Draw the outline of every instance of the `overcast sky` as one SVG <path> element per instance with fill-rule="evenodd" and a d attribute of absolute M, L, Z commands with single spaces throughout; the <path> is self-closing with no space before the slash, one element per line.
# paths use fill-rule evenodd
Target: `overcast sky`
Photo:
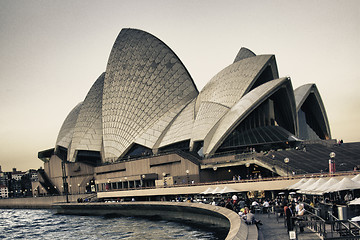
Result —
<path fill-rule="evenodd" d="M 241 46 L 247 47 L 257 54 L 275 54 L 279 71 L 280 77 L 290 76 L 294 88 L 307 83 L 316 83 L 326 108 L 333 138 L 342 139 L 346 142 L 360 141 L 360 91 L 359 66 L 360 46 L 360 0 L 336 1 L 332 0 L 314 1 L 298 1 L 280 0 L 276 1 L 206 0 L 189 1 L 153 0 L 135 1 L 109 0 L 103 1 L 81 0 L 68 1 L 52 0 L 0 0 L 0 163 L 3 171 L 9 171 L 14 167 L 24 171 L 30 168 L 38 168 L 44 164 L 37 157 L 37 152 L 54 147 L 58 132 L 66 116 L 76 104 L 83 100 L 92 85 L 100 74 L 105 71 L 108 57 L 115 39 L 122 28 L 137 28 L 151 33 L 167 44 L 179 57 L 190 73 L 199 90 L 217 73 L 225 67 L 232 63 Z"/>

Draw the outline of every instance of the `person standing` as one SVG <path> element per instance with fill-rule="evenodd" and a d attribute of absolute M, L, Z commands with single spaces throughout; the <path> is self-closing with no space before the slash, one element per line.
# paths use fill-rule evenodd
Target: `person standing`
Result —
<path fill-rule="evenodd" d="M 289 204 L 284 207 L 284 212 L 287 225 L 287 230 L 288 232 L 292 230 L 293 229 L 292 218 L 293 214 L 293 210 L 290 208 L 292 207 L 291 204 Z"/>
<path fill-rule="evenodd" d="M 304 224 L 301 223 L 302 220 L 304 220 L 300 217 L 303 216 L 305 214 L 305 210 L 303 204 L 299 204 L 299 210 L 297 214 L 299 223 L 300 231 L 300 232 L 304 232 Z"/>
<path fill-rule="evenodd" d="M 263 214 L 268 213 L 270 205 L 267 199 L 266 199 L 263 204 L 263 213 L 265 213 Z"/>

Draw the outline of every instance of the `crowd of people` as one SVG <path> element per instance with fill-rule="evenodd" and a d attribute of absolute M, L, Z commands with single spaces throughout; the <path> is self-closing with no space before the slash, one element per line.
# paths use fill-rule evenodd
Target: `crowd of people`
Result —
<path fill-rule="evenodd" d="M 287 229 L 288 231 L 292 231 L 294 227 L 294 225 L 296 221 L 299 223 L 300 231 L 301 232 L 305 231 L 304 230 L 304 226 L 305 225 L 301 224 L 302 219 L 301 216 L 303 216 L 305 213 L 304 205 L 303 203 L 295 202 L 295 204 L 293 203 L 288 203 L 288 204 L 284 206 L 284 211 Z"/>
<path fill-rule="evenodd" d="M 217 201 L 212 201 L 211 204 L 224 207 L 234 211 L 239 214 L 246 224 L 251 224 L 262 225 L 261 221 L 257 220 L 254 213 L 258 214 L 275 213 L 284 218 L 286 222 L 287 230 L 290 231 L 294 230 L 295 223 L 298 223 L 300 229 L 300 233 L 304 231 L 304 225 L 300 223 L 302 222 L 302 217 L 305 213 L 305 209 L 304 204 L 313 205 L 315 204 L 308 199 L 304 198 L 292 198 L 290 200 L 284 196 L 278 196 L 277 198 L 273 199 L 264 198 L 254 199 L 239 197 L 236 194 L 231 197 L 222 198 Z"/>

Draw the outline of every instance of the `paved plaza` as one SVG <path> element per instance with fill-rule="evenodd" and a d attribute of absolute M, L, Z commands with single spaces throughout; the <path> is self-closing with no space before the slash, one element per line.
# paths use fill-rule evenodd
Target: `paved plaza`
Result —
<path fill-rule="evenodd" d="M 279 223 L 277 220 L 274 214 L 270 214 L 269 216 L 266 214 L 256 214 L 256 219 L 260 219 L 263 224 L 264 225 L 259 225 L 259 240 L 283 240 L 290 239 L 285 226 L 283 218 L 279 218 Z M 306 228 L 305 228 L 303 233 L 299 233 L 297 237 L 297 240 L 314 240 L 321 239 L 317 234 Z"/>

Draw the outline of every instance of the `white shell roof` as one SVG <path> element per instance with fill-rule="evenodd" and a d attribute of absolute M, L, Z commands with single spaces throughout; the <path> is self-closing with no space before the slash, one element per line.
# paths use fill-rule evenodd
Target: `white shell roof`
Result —
<path fill-rule="evenodd" d="M 250 50 L 244 47 L 242 47 L 238 53 L 234 61 L 235 62 L 239 61 L 243 59 L 255 56 L 257 55 Z"/>
<path fill-rule="evenodd" d="M 74 130 L 77 119 L 83 102 L 81 102 L 73 108 L 64 121 L 60 130 L 58 136 L 56 143 L 56 146 L 61 146 L 67 148 L 69 148 L 70 144 L 72 140 Z"/>
<path fill-rule="evenodd" d="M 261 73 L 270 62 L 271 61 L 275 61 L 273 55 L 261 55 L 253 57 L 247 58 L 236 62 L 227 67 L 214 76 L 205 86 L 199 94 L 196 103 L 196 114 L 202 102 L 214 102 L 228 107 L 232 107 L 251 87 Z"/>
<path fill-rule="evenodd" d="M 306 100 L 312 92 L 315 95 L 316 99 L 316 103 L 313 104 L 318 104 L 321 111 L 321 116 L 323 119 L 325 126 L 326 131 L 325 129 L 327 135 L 331 138 L 330 127 L 329 121 L 328 120 L 326 111 L 320 94 L 317 88 L 316 84 L 312 83 L 308 84 L 306 84 L 299 87 L 294 90 L 294 93 L 296 105 L 296 112 L 298 112 L 303 105 Z"/>
<path fill-rule="evenodd" d="M 161 140 L 161 142 L 158 147 L 160 148 L 174 143 L 182 141 L 191 139 L 193 129 L 194 117 L 195 119 L 194 113 L 195 99 L 189 103 L 175 119 L 173 123 L 170 125 L 169 129 L 165 132 L 164 136 Z"/>
<path fill-rule="evenodd" d="M 193 142 L 198 141 L 203 141 L 206 136 L 213 127 L 230 109 L 229 107 L 217 103 L 211 102 L 202 102 L 199 109 L 194 125 L 194 130 L 192 134 L 192 140 Z"/>
<path fill-rule="evenodd" d="M 95 82 L 88 93 L 81 107 L 75 126 L 68 160 L 75 161 L 75 151 L 80 150 L 101 151 L 102 141 L 102 125 L 101 121 L 103 88 L 105 73 L 102 73 L 99 77 Z"/>
<path fill-rule="evenodd" d="M 217 125 L 215 130 L 213 134 L 208 135 L 205 139 L 204 144 L 204 154 L 210 154 L 214 153 L 224 140 L 234 129 L 243 120 L 258 106 L 265 100 L 270 96 L 279 88 L 291 81 L 287 78 L 281 78 L 265 83 L 254 89 L 247 94 L 232 107 L 220 121 Z"/>
<path fill-rule="evenodd" d="M 122 157 L 136 144 L 155 150 L 176 143 L 186 140 L 190 140 L 190 148 L 196 141 L 204 141 L 204 147 L 203 152 L 208 155 L 214 153 L 232 130 L 246 118 L 249 113 L 280 87 L 285 87 L 287 91 L 287 97 L 290 105 L 286 106 L 287 121 L 292 121 L 288 124 L 294 127 L 295 135 L 297 131 L 297 119 L 296 112 L 304 102 L 310 93 L 314 93 L 327 121 L 326 114 L 319 94 L 315 85 L 311 84 L 300 87 L 295 91 L 295 99 L 290 80 L 286 78 L 278 79 L 278 72 L 274 55 L 256 55 L 247 48 L 241 48 L 233 63 L 215 75 L 199 93 L 190 75 L 180 60 L 170 48 L 155 36 L 140 30 L 132 29 L 123 29 L 118 36 L 110 54 L 106 70 L 93 85 L 83 103 L 78 104 L 69 114 L 65 120 L 59 133 L 56 145 L 68 148 L 68 160 L 74 161 L 77 150 L 101 151 L 103 160 L 108 161 Z"/>
<path fill-rule="evenodd" d="M 315 88 L 317 92 L 317 90 L 316 85 L 312 83 L 308 84 L 306 84 L 299 87 L 294 90 L 295 99 L 296 105 L 296 110 L 299 111 L 299 110 L 306 99 L 313 89 L 314 92 Z"/>
<path fill-rule="evenodd" d="M 116 40 L 109 58 L 104 85 L 102 117 L 103 121 L 103 138 L 105 158 L 115 158 L 123 156 L 135 141 L 145 146 L 152 148 L 168 125 L 187 103 L 199 94 L 189 74 L 177 56 L 161 41 L 149 33 L 133 29 L 123 29 Z"/>
<path fill-rule="evenodd" d="M 192 137 L 192 141 L 197 141 L 204 140 L 205 137 L 215 125 L 225 114 L 229 109 L 241 99 L 243 95 L 247 93 L 267 66 L 271 66 L 273 73 L 277 79 L 277 69 L 275 59 L 273 55 L 268 55 L 250 56 L 248 50 L 240 50 L 239 55 L 244 51 L 247 58 L 239 59 L 213 77 L 200 93 L 196 101 L 196 117 L 194 125 L 194 129 Z"/>

